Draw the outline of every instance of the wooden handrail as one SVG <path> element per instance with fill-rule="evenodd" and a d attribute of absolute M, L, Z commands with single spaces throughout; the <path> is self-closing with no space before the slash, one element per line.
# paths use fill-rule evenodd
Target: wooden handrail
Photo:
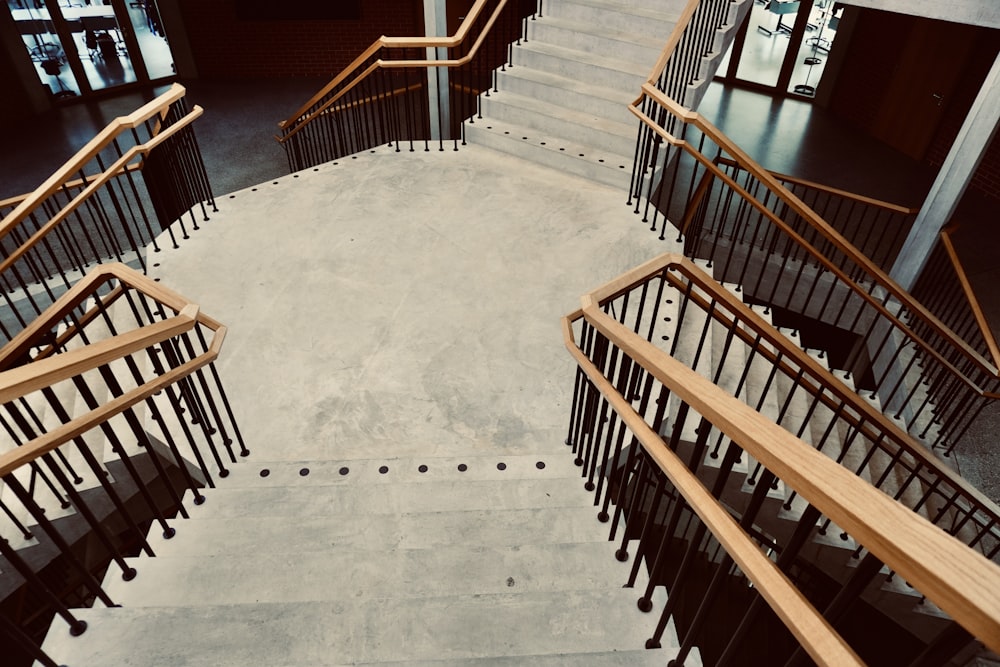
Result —
<path fill-rule="evenodd" d="M 479 48 L 509 0 L 500 0 L 492 15 L 466 55 L 458 59 L 436 60 L 377 60 L 358 74 L 358 69 L 381 48 L 452 48 L 463 43 L 473 23 L 480 15 L 487 0 L 477 0 L 454 35 L 450 37 L 394 38 L 382 36 L 378 39 L 340 73 L 288 118 L 278 123 L 279 128 L 283 130 L 299 121 L 304 121 L 282 135 L 274 137 L 282 144 L 300 131 L 311 119 L 323 113 L 377 69 L 383 68 L 430 67 L 457 67 L 467 64 L 478 52 Z M 350 83 L 316 109 L 311 108 L 352 75 L 356 76 Z"/>
<path fill-rule="evenodd" d="M 0 224 L 0 238 L 4 237 L 12 226 L 21 220 L 78 173 L 87 163 L 124 131 L 138 127 L 146 121 L 158 116 L 162 116 L 170 105 L 184 97 L 186 91 L 184 87 L 175 83 L 164 93 L 128 115 L 116 118 L 51 175 L 48 179 L 19 204 Z"/>
<path fill-rule="evenodd" d="M 702 0 L 689 0 L 678 19 L 658 58 L 646 80 L 650 84 L 655 84 L 661 75 L 669 60 L 678 46 L 694 15 L 699 5 Z"/>
<path fill-rule="evenodd" d="M 211 363 L 217 358 L 226 334 L 227 329 L 223 326 L 215 331 L 208 351 L 123 394 L 86 414 L 43 434 L 26 444 L 0 456 L 0 476 L 6 475 L 35 460 L 41 456 L 90 431 L 133 406 Z"/>
<path fill-rule="evenodd" d="M 487 0 L 476 0 L 454 35 L 449 37 L 392 37 L 380 36 L 347 67 L 316 93 L 288 118 L 278 123 L 279 128 L 283 128 L 310 114 L 310 109 L 360 67 L 365 61 L 384 47 L 407 48 L 425 47 L 430 48 L 450 48 L 463 42 L 474 21 L 478 18 Z"/>
<path fill-rule="evenodd" d="M 866 482 L 743 403 L 608 316 L 590 295 L 582 297 L 582 315 L 592 326 L 671 391 L 845 531 L 991 649 L 1000 651 L 1000 567 L 988 560 Z M 677 466 L 683 466 L 675 456 L 668 456 L 661 438 L 650 429 L 637 425 L 633 431 L 670 480 L 681 480 Z M 623 399 L 618 402 L 621 416 L 644 422 Z M 794 602 L 783 589 L 766 593 L 778 600 L 779 608 Z M 581 354 L 571 336 L 570 322 L 564 320 L 564 331 L 570 331 L 566 344 L 579 362 Z M 819 660 L 830 638 L 819 648 L 800 641 L 813 658 Z M 789 613 L 788 624 L 802 621 Z M 608 391 L 607 382 L 597 388 Z M 703 508 L 692 505 L 700 515 Z M 590 372 L 600 373 L 591 365 Z"/>
<path fill-rule="evenodd" d="M 60 188 L 71 189 L 78 189 L 87 185 L 92 182 L 96 175 L 92 175 L 72 180 L 62 184 Z M 10 207 L 14 207 L 26 200 L 34 194 L 30 192 L 0 200 L 0 208 Z M 132 171 L 141 171 L 142 167 L 141 163 L 127 165 L 117 176 Z"/>
<path fill-rule="evenodd" d="M 761 317 L 727 289 L 723 288 L 693 262 L 680 254 L 667 253 L 650 260 L 589 293 L 588 297 L 598 304 L 604 304 L 628 292 L 664 271 L 676 271 L 726 307 L 728 311 L 737 315 L 742 326 L 753 331 L 753 335 L 739 329 L 735 332 L 748 344 L 753 344 L 752 335 L 759 336 L 785 358 L 792 359 L 797 367 L 803 369 L 820 383 L 824 392 L 822 399 L 827 408 L 836 409 L 831 396 L 851 406 L 869 426 L 863 430 L 871 441 L 878 437 L 871 429 L 872 424 L 914 458 L 918 464 L 924 465 L 962 494 L 975 502 L 980 509 L 1000 526 L 1000 506 L 947 465 L 943 465 L 934 453 L 868 402 L 863 400 L 824 366 L 785 337 L 779 334 Z M 721 321 L 723 317 L 716 309 L 712 314 Z M 772 355 L 764 354 L 770 359 Z"/>
<path fill-rule="evenodd" d="M 0 349 L 0 369 L 7 368 L 11 363 L 23 358 L 44 334 L 51 330 L 82 302 L 95 293 L 98 287 L 111 280 L 117 280 L 123 285 L 139 291 L 179 314 L 193 304 L 183 296 L 121 263 L 107 263 L 95 267 L 25 328 Z M 223 324 L 203 313 L 196 312 L 195 321 L 212 330 L 218 330 Z"/>
<path fill-rule="evenodd" d="M 790 175 L 771 170 L 767 171 L 777 179 L 785 183 L 792 183 L 813 190 L 822 192 L 855 202 L 887 211 L 907 215 L 914 215 L 920 211 L 919 207 L 907 207 L 861 195 Z M 720 157 L 716 159 L 716 163 L 742 168 L 738 162 L 730 158 Z"/>
<path fill-rule="evenodd" d="M 1000 378 L 997 368 L 953 332 L 936 317 L 822 219 L 767 171 L 758 165 L 741 149 L 713 125 L 696 113 L 681 106 L 650 84 L 644 84 L 641 96 L 629 106 L 630 111 L 653 131 L 672 144 L 690 150 L 689 154 L 710 169 L 715 168 L 718 176 L 739 193 L 763 215 L 787 234 L 849 287 L 854 284 L 847 275 L 792 230 L 778 217 L 715 166 L 713 162 L 682 140 L 678 139 L 662 128 L 639 108 L 644 97 L 648 97 L 684 122 L 695 126 L 742 165 L 744 169 L 782 199 L 792 211 L 804 219 L 834 246 L 865 271 L 892 296 L 897 299 L 983 372 Z M 953 371 L 958 379 L 973 388 L 982 396 L 984 392 L 935 350 L 920 339 L 913 337 L 914 341 L 922 350 Z M 891 321 L 895 322 L 904 330 L 909 329 L 865 291 L 855 290 L 855 294 L 870 304 Z"/>
<path fill-rule="evenodd" d="M 183 309 L 178 315 L 122 334 L 11 369 L 0 373 L 0 403 L 7 403 L 27 394 L 78 376 L 193 329 L 196 323 L 199 309 L 197 305 L 191 304 Z"/>
<path fill-rule="evenodd" d="M 225 326 L 200 312 L 198 306 L 176 293 L 122 264 L 99 265 L 0 351 L 0 361 L 21 356 L 39 334 L 51 328 L 55 323 L 107 280 L 116 279 L 177 312 L 176 316 L 79 348 L 23 365 L 0 373 L 0 404 L 26 394 L 97 368 L 193 329 L 196 324 L 202 324 L 214 332 L 207 351 L 75 419 L 37 437 L 27 444 L 0 456 L 0 476 L 8 474 L 94 428 L 172 384 L 211 363 L 217 358 L 227 331 Z"/>
<path fill-rule="evenodd" d="M 945 227 L 940 234 L 940 240 L 953 267 L 957 278 L 968 301 L 970 308 L 979 328 L 995 365 L 1000 366 L 1000 348 L 978 300 L 958 255 L 951 240 L 949 228 Z M 996 398 L 1000 398 L 1000 396 L 992 395 Z"/>
<path fill-rule="evenodd" d="M 126 151 L 103 172 L 90 178 L 86 187 L 24 242 L 0 264 L 0 274 L 6 271 L 38 241 L 61 223 L 102 186 L 128 169 L 128 164 L 134 157 L 146 155 L 157 146 L 173 136 L 189 125 L 203 113 L 203 109 L 196 104 L 189 113 L 165 130 L 161 131 L 147 142 L 133 146 Z M 69 164 L 75 165 L 77 170 L 104 148 L 106 144 L 96 144 L 97 137 L 88 144 L 89 150 L 85 147 L 25 200 L 0 223 L 0 240 L 8 234 L 43 201 L 60 187 L 61 183 L 53 182 L 57 175 L 65 171 Z M 102 137 L 107 129 L 97 136 Z M 121 127 L 132 127 L 126 124 Z M 124 120 L 120 117 L 116 122 Z"/>
<path fill-rule="evenodd" d="M 864 664 L 849 646 L 792 583 L 746 534 L 729 513 L 687 468 L 675 453 L 665 446 L 662 440 L 580 350 L 573 339 L 571 320 L 583 314 L 579 312 L 562 319 L 565 345 L 580 367 L 639 441 L 643 448 L 686 500 L 689 506 L 701 519 L 769 604 L 772 609 L 817 664 L 832 667 Z"/>

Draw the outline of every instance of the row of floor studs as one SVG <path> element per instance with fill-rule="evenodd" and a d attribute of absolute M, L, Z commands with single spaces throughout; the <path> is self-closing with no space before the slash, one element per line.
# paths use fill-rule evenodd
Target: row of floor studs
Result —
<path fill-rule="evenodd" d="M 260 477 L 265 478 L 269 476 L 272 472 L 267 468 L 262 468 L 259 473 Z M 350 468 L 344 466 L 339 469 L 339 474 L 344 477 L 350 473 Z M 390 470 L 388 466 L 382 464 L 379 468 L 379 474 L 387 474 Z M 303 468 L 298 471 L 300 476 L 307 476 L 311 473 L 309 468 Z M 503 462 L 498 462 L 495 467 L 501 471 L 506 470 L 507 464 Z M 427 465 L 422 464 L 416 469 L 421 473 L 426 473 L 429 469 Z M 458 472 L 464 472 L 468 470 L 468 466 L 463 463 L 457 466 Z M 543 461 L 539 461 L 535 465 L 536 469 L 542 470 L 547 466 Z"/>

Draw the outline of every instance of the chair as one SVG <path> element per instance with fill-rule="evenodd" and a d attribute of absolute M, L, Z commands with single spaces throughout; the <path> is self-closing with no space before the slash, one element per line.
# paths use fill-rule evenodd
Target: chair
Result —
<path fill-rule="evenodd" d="M 777 23 L 773 31 L 760 25 L 757 26 L 757 30 L 769 36 L 778 33 L 782 33 L 790 36 L 792 28 L 783 23 L 783 16 L 789 14 L 795 14 L 799 11 L 800 1 L 785 2 L 781 2 L 777 0 L 773 0 L 767 5 L 767 10 L 772 13 L 778 15 Z"/>

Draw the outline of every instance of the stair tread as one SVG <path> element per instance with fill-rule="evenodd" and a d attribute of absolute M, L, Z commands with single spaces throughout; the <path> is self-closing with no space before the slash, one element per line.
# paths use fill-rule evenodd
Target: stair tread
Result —
<path fill-rule="evenodd" d="M 255 460 L 233 467 L 225 482 L 226 488 L 294 485 L 303 482 L 306 476 L 310 482 L 330 485 L 345 484 L 381 484 L 438 482 L 444 479 L 471 481 L 511 479 L 551 479 L 580 477 L 580 472 L 566 452 L 558 451 L 554 454 L 510 454 L 455 456 L 400 457 L 377 459 L 357 459 L 306 461 L 263 461 Z"/>
<path fill-rule="evenodd" d="M 435 493 L 429 493 L 427 485 L 420 483 L 404 483 L 392 485 L 372 485 L 340 486 L 309 483 L 309 478 L 304 478 L 300 486 L 234 488 L 222 487 L 206 492 L 207 502 L 196 510 L 203 510 L 211 506 L 213 515 L 219 518 L 251 516 L 286 516 L 292 514 L 303 517 L 328 515 L 332 512 L 341 513 L 366 512 L 373 514 L 386 513 L 447 511 L 459 507 L 469 510 L 486 509 L 516 509 L 585 506 L 593 502 L 581 487 L 562 479 L 521 480 L 517 485 L 501 480 L 465 481 L 440 481 L 435 486 Z"/>
<path fill-rule="evenodd" d="M 637 128 L 632 124 L 590 113 L 568 108 L 535 98 L 509 91 L 501 91 L 492 95 L 488 103 L 484 98 L 484 115 L 486 115 L 490 106 L 501 105 L 523 109 L 539 115 L 560 120 L 566 123 L 578 125 L 619 136 L 633 143 Z"/>
<path fill-rule="evenodd" d="M 605 54 L 594 54 L 570 48 L 533 41 L 529 41 L 515 47 L 515 68 L 519 66 L 516 55 L 519 50 L 530 51 L 565 60 L 584 64 L 606 70 L 618 71 L 627 76 L 644 76 L 647 72 L 641 70 L 639 65 L 630 61 L 609 57 Z"/>
<path fill-rule="evenodd" d="M 501 655 L 570 654 L 634 649 L 642 644 L 648 631 L 646 619 L 635 607 L 635 591 L 624 589 L 590 591 L 570 591 L 556 597 L 545 593 L 501 594 L 393 599 L 380 598 L 311 602 L 144 608 L 90 608 L 78 613 L 90 626 L 83 636 L 72 639 L 65 630 L 50 633 L 43 648 L 58 662 L 99 666 L 130 664 L 240 665 L 257 664 L 305 665 L 410 660 L 466 659 Z M 350 625 L 341 622 L 348 617 L 354 620 Z"/>
<path fill-rule="evenodd" d="M 526 80 L 552 87 L 566 90 L 611 102 L 621 102 L 622 110 L 627 113 L 627 105 L 631 103 L 635 95 L 630 96 L 618 90 L 604 86 L 594 84 L 542 70 L 528 67 L 513 67 L 499 73 L 501 91 L 508 94 L 503 85 L 504 79 L 512 78 Z"/>
<path fill-rule="evenodd" d="M 117 568 L 112 567 L 104 583 L 114 602 L 130 607 L 250 604 L 258 601 L 295 602 L 365 598 L 407 598 L 453 595 L 559 592 L 621 588 L 628 576 L 628 568 L 614 559 L 615 545 L 608 541 L 533 545 L 507 541 L 508 546 L 481 546 L 475 538 L 456 533 L 456 544 L 427 548 L 359 551 L 327 543 L 328 549 L 285 553 L 249 551 L 215 555 L 171 556 L 169 549 L 161 549 L 157 557 L 129 559 L 140 575 L 132 581 L 124 583 Z M 184 586 L 164 585 L 184 580 Z M 314 540 L 324 542 L 319 534 Z"/>
<path fill-rule="evenodd" d="M 579 158 L 581 153 L 586 160 L 596 162 L 601 159 L 605 161 L 601 164 L 613 169 L 618 169 L 630 174 L 631 170 L 632 157 L 582 144 L 575 140 L 550 133 L 543 137 L 538 136 L 538 130 L 507 121 L 490 118 L 484 118 L 475 125 L 482 126 L 488 131 L 493 131 L 499 133 L 507 133 L 510 137 L 518 139 L 522 137 L 536 138 L 540 141 L 546 140 L 545 148 L 551 152 L 565 153 L 567 157 L 575 157 Z"/>
<path fill-rule="evenodd" d="M 608 0 L 570 0 L 562 3 L 565 5 L 584 5 L 590 7 L 610 10 L 633 15 L 648 19 L 664 21 L 676 21 L 680 15 L 680 8 L 673 8 L 668 12 L 663 11 L 658 9 L 654 9 L 625 2 L 616 2 Z M 551 15 L 551 8 L 548 13 Z"/>
<path fill-rule="evenodd" d="M 574 20 L 570 17 L 556 16 L 545 16 L 538 22 L 566 30 L 584 33 L 606 39 L 640 45 L 652 49 L 661 50 L 666 42 L 666 37 L 660 38 L 640 33 L 613 29 L 602 26 L 595 26 L 590 23 Z M 670 21 L 676 21 L 677 15 L 660 14 L 661 20 Z"/>
<path fill-rule="evenodd" d="M 297 553 L 328 550 L 333 547 L 366 550 L 437 548 L 451 544 L 459 533 L 479 545 L 603 542 L 607 539 L 607 529 L 596 521 L 596 510 L 591 506 L 553 508 L 452 510 L 435 512 L 409 512 L 363 515 L 332 512 L 321 516 L 299 517 L 293 523 L 283 516 L 215 518 L 212 511 L 201 512 L 201 507 L 190 507 L 191 519 L 173 522 L 178 535 L 167 541 L 156 530 L 148 539 L 157 555 L 184 556 L 199 554 L 212 555 L 229 551 L 240 553 L 251 550 L 255 553 Z M 268 540 L 261 545 L 260 535 L 268 535 Z M 323 535 L 325 540 L 317 540 L 316 535 Z"/>

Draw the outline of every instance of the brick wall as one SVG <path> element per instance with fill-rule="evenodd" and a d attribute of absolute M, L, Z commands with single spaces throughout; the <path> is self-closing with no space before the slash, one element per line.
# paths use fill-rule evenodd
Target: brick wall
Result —
<path fill-rule="evenodd" d="M 926 162 L 935 167 L 942 166 L 968 112 L 1000 49 L 1000 35 L 995 31 L 983 30 L 958 86 L 953 93 L 947 112 L 927 153 Z M 995 137 L 987 151 L 969 187 L 993 199 L 1000 200 L 1000 144 Z"/>
<path fill-rule="evenodd" d="M 830 104 L 831 111 L 867 130 L 875 119 L 896 67 L 896 55 L 903 49 L 912 19 L 906 16 L 876 11 L 863 11 L 858 14 L 857 21 Z"/>
<path fill-rule="evenodd" d="M 892 78 L 914 17 L 879 11 L 865 10 L 860 12 L 829 109 L 867 132 L 874 122 Z M 1000 46 L 1000 38 L 994 30 L 980 29 L 978 42 L 966 68 L 960 73 L 961 79 L 952 94 L 947 111 L 926 154 L 925 163 L 940 168 L 948 153 Z M 969 187 L 1000 201 L 1000 142 L 994 141 L 987 152 Z"/>
<path fill-rule="evenodd" d="M 361 0 L 361 20 L 329 21 L 242 21 L 237 18 L 236 4 L 240 0 L 180 0 L 179 4 L 199 76 L 205 78 L 259 78 L 299 76 L 331 76 L 342 69 L 381 35 L 394 36 L 418 36 L 423 34 L 422 0 Z M 273 0 L 280 3 L 295 0 Z"/>

